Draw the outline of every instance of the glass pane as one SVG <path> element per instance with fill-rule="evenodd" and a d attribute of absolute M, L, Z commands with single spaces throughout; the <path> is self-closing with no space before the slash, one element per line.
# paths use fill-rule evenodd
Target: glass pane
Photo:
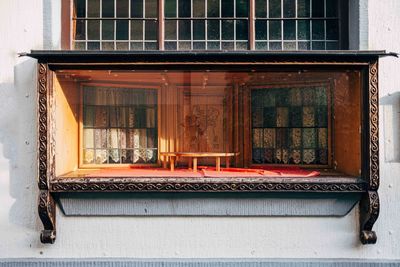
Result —
<path fill-rule="evenodd" d="M 100 21 L 98 20 L 89 20 L 88 22 L 87 20 L 88 32 L 88 39 L 91 40 L 99 40 L 100 38 Z"/>
<path fill-rule="evenodd" d="M 157 18 L 158 10 L 157 0 L 146 0 L 145 3 L 145 18 Z"/>
<path fill-rule="evenodd" d="M 131 42 L 130 45 L 130 49 L 133 50 L 143 50 L 143 42 Z"/>
<path fill-rule="evenodd" d="M 145 40 L 156 40 L 157 38 L 157 29 L 158 25 L 157 21 L 145 21 Z"/>
<path fill-rule="evenodd" d="M 325 35 L 324 28 L 324 21 L 322 20 L 313 20 L 312 23 L 312 39 L 315 40 L 324 40 Z"/>
<path fill-rule="evenodd" d="M 296 1 L 294 0 L 284 0 L 283 5 L 283 14 L 285 18 L 292 18 L 296 16 L 296 5 L 295 7 Z"/>
<path fill-rule="evenodd" d="M 145 50 L 158 50 L 158 43 L 156 42 L 146 42 L 145 45 Z"/>
<path fill-rule="evenodd" d="M 255 23 L 256 40 L 267 40 L 268 35 L 267 32 L 267 23 L 269 22 L 262 20 L 256 20 Z"/>
<path fill-rule="evenodd" d="M 114 0 L 102 0 L 102 17 L 114 17 Z"/>
<path fill-rule="evenodd" d="M 83 20 L 76 20 L 76 27 L 75 40 L 85 40 L 86 38 L 86 22 Z"/>
<path fill-rule="evenodd" d="M 240 20 L 236 21 L 236 39 L 239 40 L 247 40 L 248 38 L 248 29 L 247 20 Z"/>
<path fill-rule="evenodd" d="M 281 16 L 281 0 L 269 0 L 269 17 L 272 18 L 280 18 Z"/>
<path fill-rule="evenodd" d="M 98 164 L 104 164 L 108 163 L 108 159 L 106 158 L 108 157 L 107 150 L 96 150 L 95 153 L 95 163 Z"/>
<path fill-rule="evenodd" d="M 222 12 L 221 16 L 224 17 L 234 17 L 234 0 L 222 0 L 222 4 L 221 11 Z"/>
<path fill-rule="evenodd" d="M 269 49 L 272 50 L 282 50 L 282 46 L 281 42 L 270 42 L 269 45 Z"/>
<path fill-rule="evenodd" d="M 102 48 L 100 49 L 105 50 L 112 50 L 116 49 L 114 47 L 114 42 L 102 42 Z"/>
<path fill-rule="evenodd" d="M 312 17 L 324 17 L 324 0 L 313 0 L 312 3 Z"/>
<path fill-rule="evenodd" d="M 219 20 L 208 20 L 207 23 L 207 38 L 210 40 L 219 40 L 220 38 L 220 29 Z"/>
<path fill-rule="evenodd" d="M 224 50 L 234 50 L 234 42 L 222 42 L 222 44 L 221 49 Z"/>
<path fill-rule="evenodd" d="M 310 50 L 311 48 L 310 42 L 298 42 L 298 50 Z"/>
<path fill-rule="evenodd" d="M 176 1 L 178 0 L 165 0 L 165 7 L 164 5 L 165 11 L 165 17 L 176 17 Z"/>
<path fill-rule="evenodd" d="M 287 21 L 283 21 L 284 25 L 284 40 L 295 40 L 296 38 L 296 22 L 293 20 L 285 20 Z"/>
<path fill-rule="evenodd" d="M 255 3 L 255 15 L 256 17 L 265 18 L 267 17 L 267 1 L 269 0 L 256 0 Z"/>
<path fill-rule="evenodd" d="M 143 0 L 131 0 L 131 17 L 136 18 L 143 18 Z"/>
<path fill-rule="evenodd" d="M 129 17 L 129 0 L 117 0 L 116 5 L 117 3 L 117 17 Z"/>
<path fill-rule="evenodd" d="M 105 40 L 114 40 L 114 20 L 103 20 L 102 23 L 102 39 Z"/>
<path fill-rule="evenodd" d="M 175 42 L 165 42 L 164 45 L 166 50 L 176 50 L 177 48 L 177 43 Z"/>
<path fill-rule="evenodd" d="M 338 15 L 338 4 L 337 0 L 326 0 L 326 17 L 337 17 Z"/>
<path fill-rule="evenodd" d="M 236 42 L 236 50 L 247 50 L 249 49 L 247 40 L 246 42 Z"/>
<path fill-rule="evenodd" d="M 178 10 L 178 17 L 191 17 L 191 1 L 179 0 L 178 3 L 179 3 Z"/>
<path fill-rule="evenodd" d="M 298 17 L 310 17 L 310 0 L 297 0 L 298 2 L 297 7 Z"/>
<path fill-rule="evenodd" d="M 143 40 L 143 21 L 131 21 L 131 39 L 134 40 Z"/>
<path fill-rule="evenodd" d="M 326 23 L 326 32 L 327 30 L 326 36 L 327 34 L 326 39 L 331 40 L 338 40 L 339 38 L 339 32 L 338 21 L 336 20 L 327 20 Z"/>
<path fill-rule="evenodd" d="M 86 48 L 86 43 L 84 42 L 74 42 L 74 49 L 77 50 L 85 50 Z"/>
<path fill-rule="evenodd" d="M 248 0 L 236 0 L 236 17 L 248 17 L 248 4 L 249 6 Z"/>
<path fill-rule="evenodd" d="M 178 24 L 179 30 L 179 40 L 191 40 L 191 22 L 188 20 L 181 20 L 183 21 L 179 21 L 179 26 Z"/>
<path fill-rule="evenodd" d="M 256 42 L 256 50 L 268 50 L 268 43 L 266 42 Z"/>
<path fill-rule="evenodd" d="M 88 17 L 100 17 L 100 0 L 88 0 Z"/>
<path fill-rule="evenodd" d="M 234 21 L 232 20 L 223 20 L 222 23 L 222 39 L 225 40 L 234 40 Z"/>
<path fill-rule="evenodd" d="M 165 23 L 165 39 L 168 40 L 176 40 L 177 38 L 177 29 L 176 31 L 177 21 L 175 20 L 166 20 Z"/>
<path fill-rule="evenodd" d="M 129 43 L 127 42 L 117 42 L 116 45 L 116 49 L 119 50 L 129 50 Z"/>
<path fill-rule="evenodd" d="M 207 0 L 193 0 L 193 17 L 205 17 L 205 1 Z"/>
<path fill-rule="evenodd" d="M 210 17 L 219 17 L 219 0 L 207 0 L 207 16 Z"/>
<path fill-rule="evenodd" d="M 86 49 L 91 50 L 100 50 L 100 42 L 88 42 L 88 48 Z"/>
<path fill-rule="evenodd" d="M 191 48 L 191 42 L 179 42 L 178 45 L 179 50 L 190 50 Z"/>
<path fill-rule="evenodd" d="M 284 42 L 283 47 L 284 45 L 284 50 L 296 50 L 296 43 L 294 42 Z"/>
<path fill-rule="evenodd" d="M 81 81 L 75 79 L 78 74 L 88 80 L 97 81 L 101 78 L 102 84 L 84 85 L 81 98 L 78 85 L 70 103 L 82 107 L 83 115 L 76 119 L 82 120 L 83 126 L 81 138 L 82 149 L 92 150 L 87 161 L 110 162 L 124 162 L 146 163 L 159 161 L 158 153 L 166 151 L 172 141 L 179 145 L 179 151 L 191 152 L 228 153 L 235 149 L 229 136 L 238 137 L 240 142 L 245 142 L 249 145 L 249 168 L 254 168 L 254 174 L 259 175 L 261 166 L 251 166 L 253 158 L 260 163 L 299 164 L 327 164 L 332 162 L 332 166 L 310 166 L 324 169 L 331 168 L 328 175 L 334 175 L 334 166 L 341 166 L 350 156 L 359 162 L 354 164 L 354 176 L 359 177 L 358 170 L 361 165 L 361 139 L 358 127 L 362 118 L 362 97 L 347 97 L 351 95 L 360 95 L 364 77 L 358 68 L 316 68 L 312 66 L 303 66 L 282 70 L 253 65 L 251 69 L 231 68 L 227 65 L 228 70 L 198 66 L 191 71 L 184 67 L 155 70 L 112 70 L 111 75 L 108 70 L 82 68 L 65 70 L 54 74 L 66 81 L 60 85 L 63 90 L 69 90 Z M 248 41 L 208 41 L 208 48 L 231 50 L 246 45 Z M 186 50 L 199 48 L 204 50 L 204 41 L 173 41 L 176 49 Z M 286 49 L 297 41 L 270 42 L 257 40 L 256 48 L 274 46 L 274 42 Z M 207 173 L 215 164 L 215 158 L 199 159 L 199 166 L 207 166 Z M 187 161 L 181 160 L 177 170 L 187 172 Z M 157 128 L 160 124 L 179 131 L 165 131 Z M 250 170 L 240 170 L 236 177 L 249 175 Z M 232 159 L 232 171 L 243 166 Z M 126 41 L 117 41 L 115 47 L 126 48 Z M 138 172 L 133 167 L 132 174 L 143 175 L 143 168 Z M 340 142 L 345 144 L 345 150 L 334 146 Z M 146 42 L 147 48 L 158 42 Z M 244 153 L 240 146 L 238 153 Z M 158 146 L 164 150 L 158 152 Z M 321 178 L 326 174 L 321 171 Z M 336 158 L 342 153 L 342 158 Z"/>
<path fill-rule="evenodd" d="M 207 42 L 207 49 L 210 50 L 220 50 L 220 42 Z"/>
<path fill-rule="evenodd" d="M 193 42 L 193 49 L 196 50 L 204 50 L 205 48 L 205 42 Z"/>
<path fill-rule="evenodd" d="M 327 42 L 326 45 L 326 49 L 329 50 L 336 50 L 340 49 L 339 44 L 338 42 Z"/>
<path fill-rule="evenodd" d="M 325 50 L 325 42 L 312 42 L 312 50 Z"/>
<path fill-rule="evenodd" d="M 116 39 L 119 40 L 128 40 L 129 38 L 129 21 L 127 20 L 118 20 L 116 23 Z"/>
<path fill-rule="evenodd" d="M 86 164 L 93 164 L 94 162 L 94 150 L 92 149 L 84 149 L 83 152 L 83 163 Z"/>
<path fill-rule="evenodd" d="M 196 40 L 205 40 L 205 21 L 203 20 L 194 20 L 193 23 L 193 39 Z"/>
<path fill-rule="evenodd" d="M 296 23 L 298 23 L 298 39 L 301 40 L 309 40 L 310 38 L 310 21 L 308 20 L 300 20 Z"/>
<path fill-rule="evenodd" d="M 280 40 L 281 38 L 281 21 L 269 21 L 269 39 L 272 40 Z"/>
<path fill-rule="evenodd" d="M 74 3 L 74 5 L 77 19 L 78 18 L 82 18 L 86 17 L 86 4 L 85 0 L 75 0 Z"/>

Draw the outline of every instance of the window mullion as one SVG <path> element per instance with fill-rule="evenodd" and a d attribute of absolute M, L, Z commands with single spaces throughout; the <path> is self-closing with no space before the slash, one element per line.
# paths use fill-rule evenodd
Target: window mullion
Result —
<path fill-rule="evenodd" d="M 160 50 L 164 50 L 164 33 L 165 29 L 164 12 L 164 0 L 158 0 L 158 49 Z"/>
<path fill-rule="evenodd" d="M 248 35 L 249 41 L 249 49 L 251 50 L 255 50 L 255 0 L 249 0 L 249 37 Z"/>

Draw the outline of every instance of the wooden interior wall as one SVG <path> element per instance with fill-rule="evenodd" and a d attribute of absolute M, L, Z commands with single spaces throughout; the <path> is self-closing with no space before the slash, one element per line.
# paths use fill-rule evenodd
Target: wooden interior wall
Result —
<path fill-rule="evenodd" d="M 199 86 L 181 86 L 172 85 L 168 86 L 163 86 L 161 90 L 161 97 L 160 128 L 159 132 L 160 136 L 160 152 L 173 152 L 177 151 L 192 152 L 232 152 L 233 132 L 232 98 L 233 88 L 224 86 L 209 86 L 204 88 Z M 199 164 L 214 164 L 214 159 L 199 159 Z M 180 159 L 179 163 L 186 165 L 187 159 Z"/>
<path fill-rule="evenodd" d="M 344 73 L 338 73 L 335 77 L 334 104 L 334 112 L 335 116 L 334 123 L 334 164 L 337 170 L 346 174 L 357 176 L 360 176 L 361 164 L 361 135 L 360 131 L 361 121 L 361 76 L 360 72 L 348 72 Z"/>
<path fill-rule="evenodd" d="M 55 119 L 56 131 L 55 137 L 56 145 L 56 176 L 61 175 L 74 170 L 78 169 L 79 141 L 79 106 L 80 108 L 79 99 L 79 90 L 78 85 L 76 82 L 69 80 L 59 80 L 55 74 L 54 76 L 55 109 L 56 121 Z"/>

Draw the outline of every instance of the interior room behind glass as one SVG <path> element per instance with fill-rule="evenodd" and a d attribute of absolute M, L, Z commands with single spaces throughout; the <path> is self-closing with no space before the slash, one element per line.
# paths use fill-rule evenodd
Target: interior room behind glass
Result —
<path fill-rule="evenodd" d="M 359 130 L 361 121 L 361 72 L 355 70 L 333 71 L 315 70 L 287 71 L 264 71 L 260 69 L 250 69 L 246 71 L 204 70 L 191 71 L 175 70 L 144 71 L 138 70 L 57 70 L 54 80 L 56 100 L 56 175 L 62 175 L 72 171 L 129 167 L 134 175 L 135 168 L 146 168 L 163 169 L 163 153 L 234 153 L 221 163 L 222 171 L 229 166 L 229 171 L 292 169 L 316 170 L 321 175 L 341 175 L 359 176 L 361 167 L 361 135 Z M 180 157 L 174 163 L 178 170 L 192 168 L 189 157 Z M 208 157 L 200 157 L 198 164 L 206 169 L 215 166 L 215 159 Z"/>

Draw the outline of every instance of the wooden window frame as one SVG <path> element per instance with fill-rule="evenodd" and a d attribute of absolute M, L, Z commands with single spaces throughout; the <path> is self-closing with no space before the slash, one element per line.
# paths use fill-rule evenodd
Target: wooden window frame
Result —
<path fill-rule="evenodd" d="M 249 136 L 245 140 L 245 141 L 244 148 L 250 148 L 245 150 L 246 157 L 248 162 L 248 166 L 253 167 L 261 166 L 282 167 L 289 167 L 287 166 L 295 167 L 295 166 L 303 168 L 312 169 L 330 169 L 333 167 L 332 162 L 334 157 L 332 145 L 333 144 L 332 127 L 333 114 L 332 109 L 332 94 L 333 90 L 331 82 L 316 81 L 306 82 L 301 82 L 291 81 L 293 82 L 279 83 L 274 83 L 266 85 L 255 85 L 247 88 L 244 93 L 246 94 L 244 104 L 244 111 L 250 119 L 252 116 L 251 91 L 255 89 L 266 89 L 266 90 L 274 88 L 286 88 L 307 87 L 305 86 L 314 87 L 321 85 L 326 86 L 328 99 L 327 98 L 328 115 L 327 113 L 328 118 L 327 123 L 328 121 L 327 129 L 328 133 L 328 164 L 324 165 L 318 164 L 290 164 L 268 163 L 262 163 L 258 164 L 252 162 L 252 143 L 253 143 L 251 130 L 253 129 L 251 120 L 245 120 L 245 124 L 244 126 L 245 132 L 245 136 Z M 304 129 L 301 127 L 292 127 L 295 128 L 299 128 Z"/>
<path fill-rule="evenodd" d="M 72 18 L 73 0 L 61 0 L 61 48 L 64 50 L 73 50 L 72 41 L 73 43 L 73 37 L 72 28 L 74 24 Z M 347 50 L 349 46 L 349 31 L 348 27 L 349 19 L 349 8 L 347 0 L 338 0 L 339 34 L 339 50 Z M 255 29 L 255 22 L 256 18 L 255 13 L 255 0 L 249 0 L 248 27 L 248 47 L 250 51 L 256 50 Z M 158 28 L 157 30 L 158 34 L 157 38 L 158 48 L 159 51 L 165 51 L 164 43 L 165 37 L 164 0 L 158 0 Z M 181 51 L 177 49 L 172 51 Z"/>
<path fill-rule="evenodd" d="M 134 85 L 130 84 L 116 83 L 108 82 L 110 83 L 100 82 L 86 82 L 81 84 L 79 89 L 80 93 L 79 122 L 79 128 L 78 132 L 79 136 L 79 144 L 78 153 L 79 151 L 78 160 L 78 168 L 81 169 L 106 168 L 117 168 L 133 166 L 138 167 L 156 167 L 161 165 L 159 160 L 157 160 L 157 163 L 149 163 L 133 164 L 129 163 L 111 164 L 97 164 L 95 163 L 91 164 L 87 164 L 83 163 L 83 115 L 83 110 L 84 106 L 83 99 L 83 91 L 85 86 L 104 88 L 121 88 L 138 89 L 142 89 L 157 90 L 157 136 L 160 136 L 160 121 L 161 111 L 160 107 L 161 101 L 161 86 L 155 86 L 144 88 L 144 86 Z M 158 137 L 157 144 L 157 159 L 161 158 L 160 157 L 160 143 Z"/>

